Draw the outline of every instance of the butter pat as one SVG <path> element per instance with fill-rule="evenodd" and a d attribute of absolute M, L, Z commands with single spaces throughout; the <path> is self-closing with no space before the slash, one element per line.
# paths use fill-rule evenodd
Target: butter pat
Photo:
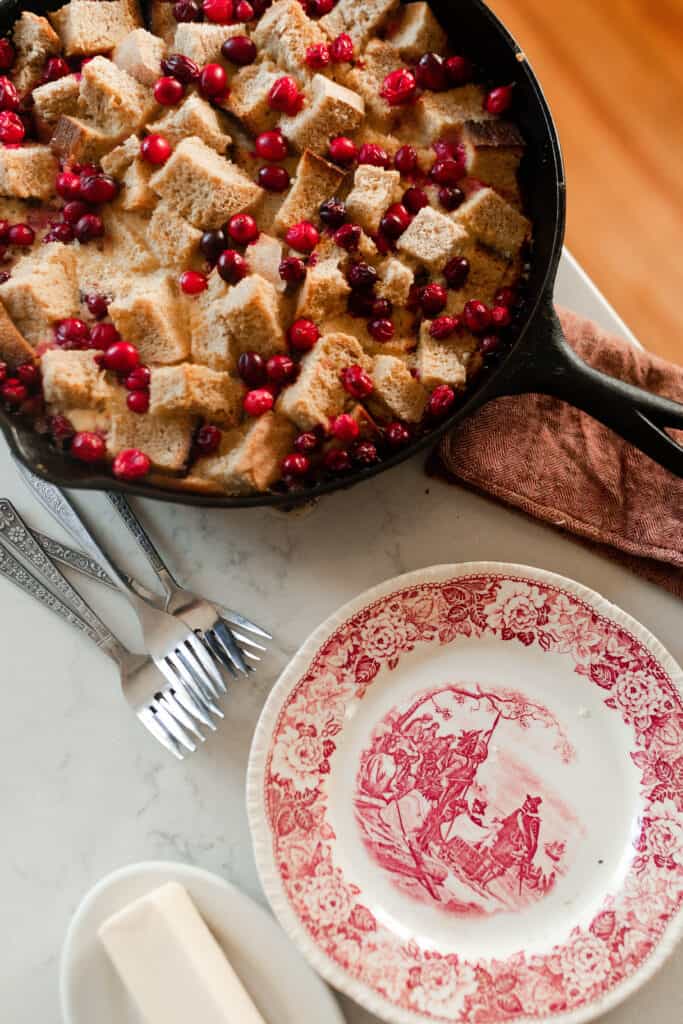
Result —
<path fill-rule="evenodd" d="M 171 881 L 137 900 L 104 922 L 98 936 L 146 1024 L 187 1024 L 194 1021 L 203 1024 L 266 1024 L 182 885 Z"/>

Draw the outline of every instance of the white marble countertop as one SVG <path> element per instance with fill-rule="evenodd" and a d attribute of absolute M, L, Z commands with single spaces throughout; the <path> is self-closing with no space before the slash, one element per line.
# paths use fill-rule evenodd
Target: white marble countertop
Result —
<path fill-rule="evenodd" d="M 420 457 L 351 491 L 334 494 L 310 513 L 294 518 L 267 510 L 214 511 L 139 502 L 138 510 L 182 578 L 271 627 L 278 647 L 253 682 L 236 684 L 226 704 L 227 721 L 199 752 L 180 764 L 169 757 L 137 723 L 118 692 L 113 666 L 81 637 L 4 581 L 0 583 L 3 694 L 0 724 L 0 784 L 3 830 L 0 846 L 0 903 L 3 956 L 0 960 L 0 1019 L 8 1024 L 50 1024 L 59 1020 L 57 978 L 60 947 L 69 918 L 84 892 L 106 872 L 130 862 L 151 859 L 181 860 L 213 870 L 263 901 L 251 853 L 243 789 L 250 740 L 261 706 L 282 665 L 309 632 L 341 603 L 387 577 L 430 564 L 485 559 L 527 563 L 570 576 L 599 591 L 647 625 L 679 661 L 683 661 L 681 608 L 674 598 L 556 532 L 481 497 L 425 477 Z M 610 1024 L 638 1024 L 646 1015 L 658 1024 L 681 1024 L 682 947 L 654 980 L 629 1001 L 603 1019 Z M 616 330 L 627 330 L 568 255 L 564 258 L 558 288 L 558 300 Z M 34 525 L 56 534 L 60 531 L 31 499 L 3 448 L 0 455 L 3 490 Z M 91 584 L 81 587 L 110 622 L 133 640 L 131 616 L 120 597 Z M 348 1024 L 368 1024 L 376 1019 L 344 1000 Z M 97 495 L 83 500 L 91 513 L 112 516 Z"/>

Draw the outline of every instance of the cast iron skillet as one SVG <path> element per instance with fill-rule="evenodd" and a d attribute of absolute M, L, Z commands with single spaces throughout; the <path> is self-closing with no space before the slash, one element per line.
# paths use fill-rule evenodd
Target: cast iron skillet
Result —
<path fill-rule="evenodd" d="M 516 342 L 496 367 L 479 381 L 459 408 L 435 430 L 379 464 L 321 484 L 298 494 L 202 495 L 147 483 L 131 484 L 119 482 L 107 475 L 98 475 L 52 450 L 46 440 L 0 410 L 0 424 L 14 453 L 35 472 L 57 484 L 68 487 L 119 491 L 185 504 L 230 508 L 263 505 L 290 506 L 357 483 L 395 465 L 434 443 L 437 438 L 485 403 L 499 396 L 526 393 L 544 393 L 572 403 L 622 436 L 673 473 L 683 477 L 683 450 L 663 428 L 683 428 L 683 406 L 599 373 L 577 358 L 565 340 L 552 304 L 553 289 L 562 249 L 565 225 L 565 179 L 559 139 L 540 86 L 518 45 L 482 0 L 432 0 L 433 11 L 461 52 L 467 53 L 476 63 L 495 72 L 497 83 L 515 81 L 515 116 L 528 143 L 522 171 L 535 238 L 531 261 L 528 306 Z M 5 33 L 22 7 L 40 11 L 60 3 L 0 0 L 0 31 Z"/>

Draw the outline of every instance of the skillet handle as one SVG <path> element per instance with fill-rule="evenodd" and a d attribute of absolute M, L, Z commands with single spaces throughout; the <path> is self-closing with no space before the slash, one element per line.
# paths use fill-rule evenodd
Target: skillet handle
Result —
<path fill-rule="evenodd" d="M 665 427 L 683 430 L 683 404 L 656 395 L 594 369 L 577 356 L 566 340 L 551 299 L 540 309 L 521 346 L 515 353 L 514 369 L 512 375 L 501 373 L 498 395 L 541 393 L 561 399 L 591 415 L 675 475 L 683 478 L 683 447 L 666 433 Z"/>

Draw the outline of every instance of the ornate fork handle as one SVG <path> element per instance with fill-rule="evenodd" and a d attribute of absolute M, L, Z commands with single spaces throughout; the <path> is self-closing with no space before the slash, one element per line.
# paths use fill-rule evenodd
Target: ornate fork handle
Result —
<path fill-rule="evenodd" d="M 41 547 L 51 559 L 113 589 L 118 589 L 106 572 L 95 560 L 89 557 L 84 553 L 73 549 L 59 541 L 35 529 L 30 529 L 31 533 Z"/>
<path fill-rule="evenodd" d="M 179 585 L 124 495 L 116 492 L 107 492 L 107 498 L 114 507 L 125 525 L 148 560 L 150 565 L 163 586 L 167 599 L 171 597 L 173 592 Z"/>

